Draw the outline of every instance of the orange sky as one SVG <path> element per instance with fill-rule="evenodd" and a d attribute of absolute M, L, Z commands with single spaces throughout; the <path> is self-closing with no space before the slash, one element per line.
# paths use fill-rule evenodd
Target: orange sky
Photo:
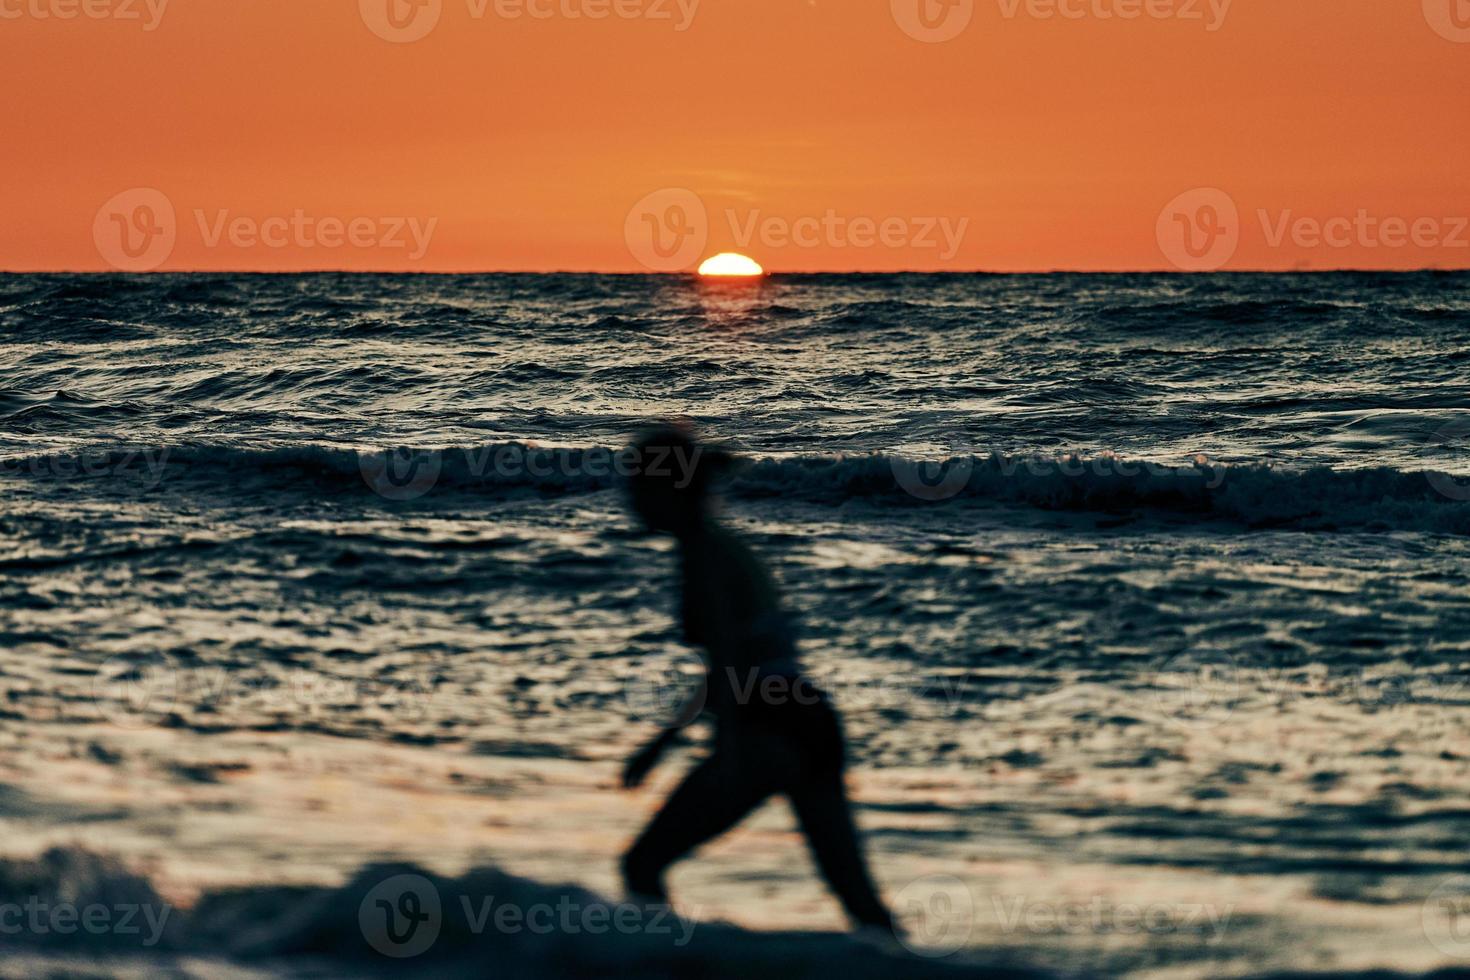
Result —
<path fill-rule="evenodd" d="M 987 269 L 991 270 L 1229 268 L 1470 267 L 1470 0 L 974 0 L 969 23 L 953 39 L 925 44 L 899 26 L 917 23 L 916 0 L 526 0 L 438 0 L 438 22 L 420 40 L 392 44 L 369 29 L 389 0 L 0 0 L 0 73 L 4 79 L 1 269 L 107 269 L 140 198 L 103 205 L 134 187 L 157 190 L 175 211 L 167 257 L 122 258 L 166 269 L 645 270 L 650 221 L 696 228 L 695 259 L 724 249 L 749 253 L 772 270 Z M 1193 188 L 1215 188 L 1239 211 L 1214 223 L 1239 243 L 1192 259 L 1169 235 L 1207 232 L 1198 194 L 1168 215 L 1165 206 Z M 642 217 L 629 209 L 663 188 L 687 188 L 705 215 Z M 1296 218 L 1327 222 L 1338 248 L 1319 242 Z M 925 0 L 941 31 L 954 26 L 940 0 Z M 333 242 L 355 218 L 357 243 Z"/>

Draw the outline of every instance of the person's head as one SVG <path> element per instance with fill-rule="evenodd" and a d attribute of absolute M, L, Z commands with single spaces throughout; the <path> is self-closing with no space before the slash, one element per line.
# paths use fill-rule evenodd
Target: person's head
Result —
<path fill-rule="evenodd" d="M 709 499 L 713 480 L 730 462 L 729 456 L 721 451 L 701 446 L 688 430 L 679 426 L 665 425 L 645 432 L 636 437 L 627 450 L 630 466 L 627 488 L 632 509 L 649 529 L 678 536 L 686 534 L 701 526 L 709 516 Z"/>

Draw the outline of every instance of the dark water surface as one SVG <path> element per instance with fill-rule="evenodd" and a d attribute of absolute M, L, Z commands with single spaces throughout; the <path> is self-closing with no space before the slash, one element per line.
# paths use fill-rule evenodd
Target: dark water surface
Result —
<path fill-rule="evenodd" d="M 337 885 L 377 858 L 407 858 L 451 876 L 480 864 L 613 893 L 615 855 L 679 772 L 672 765 L 639 795 L 612 791 L 618 764 L 697 669 L 675 640 L 667 548 L 634 534 L 616 491 L 617 449 L 648 418 L 681 415 L 750 458 L 728 489 L 728 517 L 772 563 L 802 624 L 807 661 L 842 706 L 854 749 L 853 787 L 886 893 L 922 913 L 958 899 L 963 930 L 927 938 L 965 947 L 946 962 L 1007 951 L 1044 965 L 1161 976 L 1470 963 L 1442 897 L 1461 895 L 1470 817 L 1470 381 L 1470 274 L 1297 276 L 805 276 L 718 287 L 670 276 L 9 276 L 0 278 L 0 637 L 0 811 L 14 856 L 55 845 L 114 853 L 179 904 L 220 886 Z M 802 856 L 785 809 L 773 807 L 673 877 L 681 903 L 749 927 L 825 930 L 842 924 Z M 1154 929 L 1134 927 L 1128 908 L 1152 910 Z"/>

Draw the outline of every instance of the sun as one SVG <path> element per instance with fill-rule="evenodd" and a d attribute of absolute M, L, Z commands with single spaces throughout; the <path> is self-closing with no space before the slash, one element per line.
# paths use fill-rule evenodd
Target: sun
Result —
<path fill-rule="evenodd" d="M 710 277 L 752 277 L 765 275 L 761 265 L 749 257 L 736 253 L 725 252 L 715 255 L 704 261 L 698 269 L 699 275 Z"/>

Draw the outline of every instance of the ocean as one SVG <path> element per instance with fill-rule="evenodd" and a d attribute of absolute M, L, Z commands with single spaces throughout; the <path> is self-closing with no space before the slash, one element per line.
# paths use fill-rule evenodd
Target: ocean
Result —
<path fill-rule="evenodd" d="M 0 277 L 0 610 L 5 652 L 0 677 L 0 912 L 31 897 L 172 909 L 171 926 L 92 937 L 116 975 L 350 975 L 494 949 L 500 976 L 561 972 L 724 975 L 734 947 L 770 968 L 864 971 L 782 805 L 771 805 L 672 874 L 675 903 L 695 935 L 680 961 L 625 936 L 464 929 L 455 892 L 618 899 L 617 856 L 689 764 L 688 750 L 633 793 L 616 789 L 620 763 L 692 686 L 699 661 L 677 641 L 672 547 L 637 531 L 619 492 L 620 449 L 650 420 L 681 419 L 743 460 L 722 491 L 723 517 L 771 565 L 800 630 L 804 661 L 842 711 L 851 745 L 850 783 L 880 885 L 910 928 L 914 962 L 943 976 L 1008 969 L 1157 978 L 1432 967 L 1470 963 L 1470 671 L 1470 273 L 1284 275 L 811 275 L 719 284 L 673 275 L 9 275 Z M 421 954 L 382 950 L 367 926 L 373 889 L 402 874 L 430 887 L 441 941 Z M 61 969 L 76 952 L 51 921 L 0 936 L 18 969 Z"/>

